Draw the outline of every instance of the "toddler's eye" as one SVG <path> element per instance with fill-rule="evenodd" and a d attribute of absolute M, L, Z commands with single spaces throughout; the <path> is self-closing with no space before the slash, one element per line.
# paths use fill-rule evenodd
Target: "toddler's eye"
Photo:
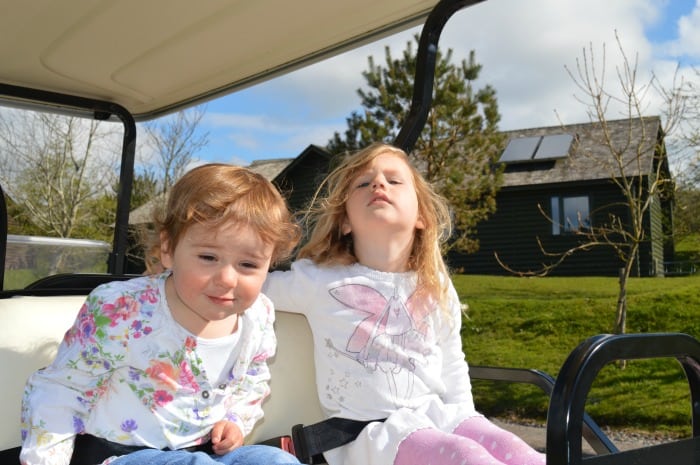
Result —
<path fill-rule="evenodd" d="M 363 181 L 358 183 L 357 188 L 360 188 L 369 186 L 370 183 L 367 181 Z"/>
<path fill-rule="evenodd" d="M 212 255 L 199 254 L 198 258 L 204 261 L 211 262 L 216 260 L 216 257 Z"/>
<path fill-rule="evenodd" d="M 256 263 L 252 262 L 245 262 L 241 265 L 245 268 L 254 269 L 258 269 L 259 267 L 260 266 Z"/>

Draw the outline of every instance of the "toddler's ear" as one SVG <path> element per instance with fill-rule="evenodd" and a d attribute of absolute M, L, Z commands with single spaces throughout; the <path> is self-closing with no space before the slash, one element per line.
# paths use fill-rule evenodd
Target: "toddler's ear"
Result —
<path fill-rule="evenodd" d="M 172 254 L 170 250 L 170 241 L 168 235 L 164 232 L 160 232 L 160 260 L 163 267 L 168 268 L 172 265 Z"/>
<path fill-rule="evenodd" d="M 416 222 L 415 228 L 420 230 L 425 229 L 425 225 L 422 218 L 420 217 L 419 217 Z"/>

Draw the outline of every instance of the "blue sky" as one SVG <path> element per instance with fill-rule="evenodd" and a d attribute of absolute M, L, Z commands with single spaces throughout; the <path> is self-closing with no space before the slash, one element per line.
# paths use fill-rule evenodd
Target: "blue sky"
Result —
<path fill-rule="evenodd" d="M 440 44 L 443 49 L 452 48 L 456 60 L 461 60 L 473 49 L 476 53 L 476 60 L 483 65 L 480 81 L 496 88 L 502 117 L 500 128 L 506 130 L 559 124 L 557 114 L 566 123 L 588 122 L 584 107 L 575 98 L 576 88 L 565 67 L 573 68 L 584 49 L 592 46 L 594 53 L 602 57 L 602 46 L 606 47 L 606 64 L 611 74 L 620 60 L 615 39 L 616 32 L 628 57 L 638 54 L 638 69 L 643 76 L 652 72 L 669 84 L 678 62 L 686 68 L 700 63 L 700 5 L 694 0 L 488 0 L 482 3 L 457 13 L 446 26 Z M 196 155 L 204 161 L 221 161 L 245 165 L 256 159 L 295 157 L 310 144 L 325 145 L 335 131 L 344 131 L 346 117 L 361 107 L 356 90 L 365 85 L 360 73 L 367 68 L 367 57 L 371 55 L 383 64 L 385 46 L 390 46 L 395 56 L 405 49 L 406 44 L 420 28 L 414 28 L 287 75 L 208 103 L 201 129 L 209 133 L 209 145 Z M 658 114 L 653 101 L 648 112 Z"/>

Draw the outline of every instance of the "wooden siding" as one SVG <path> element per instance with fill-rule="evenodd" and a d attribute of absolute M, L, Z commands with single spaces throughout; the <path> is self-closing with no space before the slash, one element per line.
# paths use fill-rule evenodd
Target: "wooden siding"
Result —
<path fill-rule="evenodd" d="M 319 152 L 312 148 L 307 150 L 295 160 L 295 163 L 281 173 L 273 181 L 280 191 L 286 198 L 291 211 L 295 212 L 299 212 L 306 209 L 316 190 L 328 173 L 330 161 L 328 154 Z"/>
<path fill-rule="evenodd" d="M 565 251 L 581 243 L 582 238 L 572 234 L 552 235 L 552 223 L 538 210 L 538 203 L 549 216 L 551 196 L 589 196 L 590 212 L 596 212 L 593 218 L 593 224 L 600 224 L 607 215 L 605 207 L 621 201 L 620 189 L 611 182 L 600 181 L 593 183 L 578 183 L 532 186 L 528 188 L 502 188 L 497 197 L 497 211 L 493 216 L 479 225 L 478 232 L 480 250 L 473 255 L 448 254 L 448 263 L 453 270 L 469 274 L 483 274 L 506 275 L 512 274 L 500 265 L 495 257 L 496 253 L 505 265 L 518 272 L 528 272 L 540 270 L 544 264 L 552 263 L 554 259 L 543 254 L 537 242 L 539 237 L 546 251 L 556 253 Z M 598 246 L 569 256 L 551 272 L 550 276 L 617 276 L 622 263 L 610 246 Z M 648 277 L 652 258 L 650 242 L 644 242 L 640 248 L 639 273 Z M 615 213 L 626 219 L 626 211 L 618 209 Z"/>
<path fill-rule="evenodd" d="M 472 255 L 450 253 L 447 261 L 454 270 L 474 274 L 511 274 L 508 270 L 499 264 L 495 254 L 509 268 L 520 273 L 537 272 L 558 258 L 545 255 L 538 243 L 538 237 L 547 252 L 561 253 L 581 244 L 586 238 L 572 234 L 553 235 L 551 222 L 538 210 L 538 203 L 546 214 L 550 214 L 552 196 L 567 197 L 588 195 L 594 226 L 608 220 L 606 210 L 616 203 L 626 203 L 619 188 L 610 180 L 611 176 L 620 175 L 631 177 L 656 175 L 657 163 L 663 163 L 661 174 L 669 176 L 660 117 L 607 121 L 605 129 L 599 123 L 589 123 L 517 130 L 504 133 L 510 140 L 561 134 L 574 135 L 574 141 L 565 157 L 539 161 L 522 158 L 520 163 L 508 163 L 503 178 L 503 186 L 497 196 L 497 212 L 478 226 L 476 235 L 480 243 L 480 250 Z M 670 240 L 672 199 L 656 199 L 644 218 L 646 240 L 641 244 L 632 276 L 652 276 L 664 271 L 661 262 L 672 259 L 673 246 Z M 622 263 L 614 249 L 609 246 L 597 246 L 584 251 L 579 251 L 566 258 L 550 275 L 593 276 L 617 276 Z M 609 144 L 621 151 L 624 173 L 610 170 L 607 161 L 611 157 Z M 613 212 L 624 221 L 629 223 L 629 212 L 621 205 Z"/>

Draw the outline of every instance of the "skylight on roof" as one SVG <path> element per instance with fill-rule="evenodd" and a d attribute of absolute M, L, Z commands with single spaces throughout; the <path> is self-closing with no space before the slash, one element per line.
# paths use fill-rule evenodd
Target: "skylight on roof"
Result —
<path fill-rule="evenodd" d="M 568 155 L 571 144 L 573 140 L 573 136 L 569 134 L 559 134 L 553 135 L 544 136 L 537 150 L 534 154 L 533 159 L 538 160 L 543 160 L 563 158 Z"/>
<path fill-rule="evenodd" d="M 554 160 L 567 157 L 573 140 L 573 136 L 569 134 L 555 134 L 542 136 L 520 137 L 512 138 L 508 143 L 498 162 L 507 163 L 522 163 L 538 161 Z"/>
<path fill-rule="evenodd" d="M 531 159 L 538 147 L 541 137 L 522 137 L 520 138 L 515 138 L 510 140 L 499 160 L 501 162 L 507 163 L 516 162 L 528 161 Z"/>

